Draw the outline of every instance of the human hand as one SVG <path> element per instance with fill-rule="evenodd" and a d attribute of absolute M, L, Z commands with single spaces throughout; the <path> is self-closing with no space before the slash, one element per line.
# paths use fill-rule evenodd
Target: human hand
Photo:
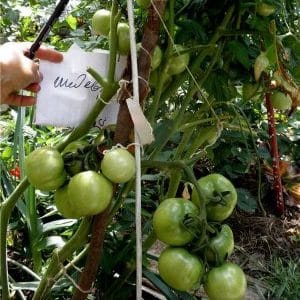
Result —
<path fill-rule="evenodd" d="M 42 79 L 42 75 L 39 71 L 39 65 L 25 56 L 24 53 L 29 50 L 31 43 L 22 43 L 10 42 L 0 46 L 0 73 L 1 77 L 0 104 L 5 104 L 17 106 L 29 106 L 36 103 L 36 98 L 32 96 L 19 95 L 18 92 L 21 89 L 37 93 L 40 89 L 39 81 L 40 83 Z M 63 56 L 60 52 L 41 46 L 36 53 L 36 58 L 43 60 L 47 60 L 56 63 L 62 62 Z"/>

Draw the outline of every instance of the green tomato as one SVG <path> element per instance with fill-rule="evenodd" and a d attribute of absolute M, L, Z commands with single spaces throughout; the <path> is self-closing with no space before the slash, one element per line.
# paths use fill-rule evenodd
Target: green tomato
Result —
<path fill-rule="evenodd" d="M 240 300 L 244 299 L 246 291 L 247 285 L 246 277 L 242 269 L 237 265 L 231 262 L 227 262 L 220 266 L 212 269 L 208 273 L 204 284 L 204 288 L 210 300 Z"/>
<path fill-rule="evenodd" d="M 204 267 L 202 261 L 198 259 L 195 255 L 193 255 L 183 248 L 177 248 L 169 247 L 163 251 L 160 255 L 158 262 L 158 267 L 159 273 L 163 280 L 171 287 L 177 290 L 182 291 L 187 291 L 191 290 L 197 286 L 200 282 L 204 273 Z"/>
<path fill-rule="evenodd" d="M 68 186 L 64 186 L 56 190 L 54 194 L 54 199 L 57 209 L 61 214 L 63 216 L 66 218 L 72 218 L 76 219 L 81 217 L 81 213 L 75 211 L 69 199 L 68 194 Z"/>
<path fill-rule="evenodd" d="M 85 171 L 80 173 L 79 173 L 72 177 L 68 185 L 68 201 L 72 207 L 72 211 L 81 216 L 86 216 L 95 215 L 105 210 L 108 206 L 112 198 L 113 194 L 113 188 L 112 183 L 103 176 L 99 174 L 94 171 Z"/>
<path fill-rule="evenodd" d="M 115 183 L 122 183 L 127 182 L 134 177 L 136 168 L 135 159 L 128 150 L 120 148 L 114 148 L 116 149 L 108 150 L 104 155 L 104 157 L 101 163 L 101 170 L 104 176 L 108 178 L 111 181 Z"/>
<path fill-rule="evenodd" d="M 167 72 L 170 75 L 176 75 L 181 73 L 185 70 L 188 65 L 190 57 L 189 53 L 178 54 L 177 52 L 180 52 L 186 50 L 184 49 L 186 48 L 181 45 L 175 45 L 175 47 L 174 47 L 177 51 L 174 50 L 174 52 L 172 56 L 170 57 L 168 61 Z"/>
<path fill-rule="evenodd" d="M 223 224 L 221 227 L 221 231 L 217 233 L 217 235 L 213 237 L 209 240 L 208 245 L 206 246 L 204 254 L 208 262 L 218 262 L 216 263 L 222 262 L 229 257 L 232 253 L 234 249 L 234 240 L 233 233 L 231 229 L 227 224 Z"/>
<path fill-rule="evenodd" d="M 210 174 L 198 180 L 199 187 L 207 201 L 206 204 L 207 219 L 211 221 L 215 221 L 219 222 L 223 221 L 229 217 L 232 213 L 235 206 L 237 202 L 237 194 L 236 190 L 230 181 L 221 174 Z M 199 207 L 201 207 L 201 204 L 204 199 L 199 198 L 197 191 L 193 188 L 192 197 L 192 201 Z"/>
<path fill-rule="evenodd" d="M 158 207 L 155 212 L 153 216 L 153 226 L 156 234 L 159 240 L 169 245 L 175 246 L 179 246 L 184 245 L 188 243 L 193 240 L 194 236 L 191 231 L 186 228 L 183 223 L 186 217 L 196 218 L 199 214 L 199 210 L 191 201 L 180 198 L 171 198 L 163 201 Z"/>
<path fill-rule="evenodd" d="M 84 148 L 85 148 L 90 145 L 87 141 L 81 140 L 77 140 L 73 142 L 72 142 L 66 146 L 62 153 L 63 157 L 65 161 L 65 167 L 68 173 L 72 176 L 78 173 L 83 171 L 83 158 L 81 154 L 82 154 Z M 76 156 L 73 159 L 72 156 Z"/>
<path fill-rule="evenodd" d="M 154 70 L 159 66 L 162 60 L 162 51 L 160 47 L 158 46 L 157 45 L 154 49 L 152 58 L 151 63 L 151 69 Z"/>
<path fill-rule="evenodd" d="M 275 7 L 266 3 L 262 2 L 259 2 L 256 8 L 257 13 L 261 16 L 266 17 L 267 17 L 274 13 L 276 9 L 275 8 Z"/>
<path fill-rule="evenodd" d="M 129 25 L 126 23 L 119 23 L 117 27 L 118 46 L 118 51 L 120 55 L 128 55 L 128 54 L 130 50 L 130 42 L 129 29 Z"/>
<path fill-rule="evenodd" d="M 35 150 L 28 155 L 25 160 L 25 167 L 28 180 L 33 186 L 40 190 L 47 191 L 54 190 L 62 186 L 66 179 L 66 173 L 64 167 L 64 163 L 63 159 L 61 155 L 56 149 L 49 147 L 43 147 Z"/>
<path fill-rule="evenodd" d="M 139 7 L 144 8 L 142 9 L 147 9 L 150 5 L 151 4 L 151 0 L 136 0 L 137 3 Z"/>
<path fill-rule="evenodd" d="M 111 13 L 109 10 L 103 9 L 99 9 L 101 10 L 96 11 L 92 18 L 92 28 L 95 33 L 99 35 L 107 36 L 109 35 L 110 27 L 110 23 Z"/>
<path fill-rule="evenodd" d="M 291 108 L 292 102 L 291 98 L 290 96 L 278 91 L 272 94 L 270 100 L 271 98 L 271 101 L 273 108 L 281 110 L 286 110 Z"/>

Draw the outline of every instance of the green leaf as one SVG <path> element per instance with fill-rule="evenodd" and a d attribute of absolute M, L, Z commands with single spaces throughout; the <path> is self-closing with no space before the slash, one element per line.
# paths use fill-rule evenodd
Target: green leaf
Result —
<path fill-rule="evenodd" d="M 155 285 L 167 298 L 169 300 L 178 300 L 178 298 L 177 296 L 171 288 L 163 282 L 161 278 L 152 272 L 148 270 L 144 269 L 143 271 L 143 275 Z"/>
<path fill-rule="evenodd" d="M 235 40 L 228 43 L 228 47 L 234 58 L 238 60 L 248 71 L 251 65 L 248 53 L 248 50 L 244 44 L 238 41 Z"/>
<path fill-rule="evenodd" d="M 68 15 L 66 19 L 67 24 L 69 25 L 72 30 L 75 30 L 77 27 L 77 19 L 71 15 Z"/>
<path fill-rule="evenodd" d="M 50 222 L 44 224 L 43 227 L 42 232 L 44 233 L 50 231 L 59 229 L 72 226 L 73 225 L 77 222 L 77 220 L 71 219 L 60 219 L 62 220 L 57 220 Z"/>
<path fill-rule="evenodd" d="M 242 210 L 248 212 L 255 212 L 255 211 L 257 208 L 257 204 L 256 200 L 249 191 L 243 188 L 237 188 L 238 200 L 237 206 Z"/>

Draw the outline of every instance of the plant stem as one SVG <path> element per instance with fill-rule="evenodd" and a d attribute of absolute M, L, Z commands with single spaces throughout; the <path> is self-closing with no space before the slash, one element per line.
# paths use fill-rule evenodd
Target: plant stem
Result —
<path fill-rule="evenodd" d="M 7 258 L 6 248 L 7 246 L 7 229 L 10 216 L 13 209 L 16 203 L 26 189 L 28 187 L 29 183 L 25 177 L 19 184 L 14 191 L 2 204 L 0 208 L 0 261 L 1 275 L 2 295 L 2 299 L 9 299 L 8 277 Z"/>
<path fill-rule="evenodd" d="M 87 242 L 88 236 L 90 230 L 91 218 L 84 218 L 76 232 L 72 237 L 61 249 L 57 250 L 57 249 L 53 252 L 52 257 L 49 264 L 47 269 L 41 280 L 39 285 L 32 299 L 33 300 L 40 300 L 45 299 L 51 288 L 55 282 L 55 276 L 60 272 L 63 265 L 64 261 L 72 255 L 74 251 L 79 249 Z"/>
<path fill-rule="evenodd" d="M 280 159 L 279 155 L 277 139 L 275 123 L 275 119 L 274 112 L 271 101 L 270 97 L 270 93 L 266 93 L 265 98 L 267 110 L 268 123 L 269 129 L 269 134 L 271 149 L 272 162 L 273 172 L 273 188 L 275 193 L 277 214 L 283 214 L 285 207 L 284 203 L 283 194 L 282 184 L 280 172 Z"/>

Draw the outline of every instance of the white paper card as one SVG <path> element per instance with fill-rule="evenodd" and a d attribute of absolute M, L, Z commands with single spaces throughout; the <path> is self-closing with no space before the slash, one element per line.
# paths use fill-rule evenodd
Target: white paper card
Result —
<path fill-rule="evenodd" d="M 87 68 L 91 67 L 97 71 L 104 78 L 107 74 L 109 59 L 109 52 L 104 50 L 97 50 L 97 52 L 86 52 L 74 43 L 64 55 L 62 63 L 56 64 L 45 61 L 40 61 L 40 70 L 44 78 L 41 84 L 41 90 L 38 94 L 35 121 L 36 124 L 72 127 L 79 125 L 82 120 L 87 116 L 97 100 L 97 97 L 101 91 L 101 87 L 89 73 L 87 73 Z M 99 117 L 97 122 L 99 126 L 103 127 L 116 122 L 116 118 L 118 106 L 115 102 L 106 107 Z M 126 64 L 126 57 L 120 57 L 117 62 L 116 75 L 116 80 L 120 79 Z"/>

